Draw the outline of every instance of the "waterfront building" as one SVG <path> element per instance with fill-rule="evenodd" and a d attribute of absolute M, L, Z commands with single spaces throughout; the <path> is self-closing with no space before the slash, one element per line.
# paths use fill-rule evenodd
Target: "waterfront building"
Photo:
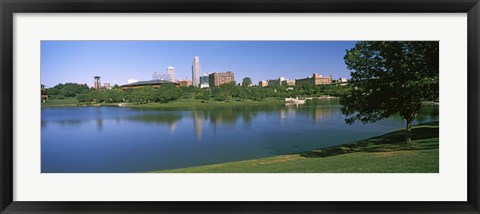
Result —
<path fill-rule="evenodd" d="M 104 83 L 104 88 L 109 90 L 112 89 L 112 85 L 111 87 L 110 83 Z"/>
<path fill-rule="evenodd" d="M 288 79 L 284 77 L 280 77 L 277 79 L 271 80 L 267 80 L 267 84 L 270 85 L 288 85 L 287 83 Z"/>
<path fill-rule="evenodd" d="M 275 79 L 271 80 L 267 80 L 267 85 L 271 86 L 278 85 L 279 85 L 279 83 L 278 79 Z"/>
<path fill-rule="evenodd" d="M 344 86 L 348 84 L 348 79 L 346 78 L 339 78 L 337 82 L 339 85 Z"/>
<path fill-rule="evenodd" d="M 179 84 L 180 84 L 181 87 L 187 87 L 192 85 L 192 81 L 185 79 L 186 80 L 181 80 Z"/>
<path fill-rule="evenodd" d="M 162 85 L 171 84 L 172 84 L 176 86 L 179 86 L 179 83 L 174 82 L 165 80 L 150 80 L 148 81 L 139 81 L 132 83 L 126 84 L 121 86 L 123 90 L 140 88 L 148 86 L 159 89 Z"/>
<path fill-rule="evenodd" d="M 311 76 L 313 77 L 309 77 L 302 79 L 296 79 L 295 82 L 296 86 L 297 85 L 314 84 L 315 85 L 332 84 L 333 80 L 332 81 L 332 76 L 326 77 L 324 77 L 321 75 L 315 73 Z"/>
<path fill-rule="evenodd" d="M 268 86 L 268 81 L 264 80 L 261 81 L 260 80 L 258 85 L 262 87 L 264 87 Z"/>
<path fill-rule="evenodd" d="M 210 87 L 219 86 L 226 83 L 234 82 L 234 72 L 230 71 L 226 71 L 228 72 L 215 72 L 210 74 L 209 77 L 209 85 Z"/>
<path fill-rule="evenodd" d="M 295 86 L 295 79 L 291 80 L 287 80 L 285 81 L 287 86 Z"/>
<path fill-rule="evenodd" d="M 197 56 L 195 56 L 193 60 L 192 67 L 192 83 L 194 87 L 199 87 L 200 83 L 200 74 L 201 70 L 199 57 Z"/>
<path fill-rule="evenodd" d="M 209 74 L 206 73 L 204 74 L 200 77 L 200 88 L 208 88 L 209 86 Z"/>
<path fill-rule="evenodd" d="M 48 100 L 48 96 L 46 88 L 42 85 L 41 88 L 41 100 L 42 102 L 46 102 Z"/>

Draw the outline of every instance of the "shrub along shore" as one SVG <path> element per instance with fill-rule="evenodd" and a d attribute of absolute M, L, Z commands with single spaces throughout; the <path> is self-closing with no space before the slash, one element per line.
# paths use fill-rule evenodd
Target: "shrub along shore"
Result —
<path fill-rule="evenodd" d="M 413 135 L 411 143 L 404 143 L 405 135 L 405 130 L 396 131 L 364 140 L 342 145 L 293 154 L 276 156 L 251 160 L 240 161 L 223 163 L 168 170 L 152 171 L 162 173 L 439 173 L 439 129 L 438 122 L 422 124 L 415 126 L 412 131 Z"/>

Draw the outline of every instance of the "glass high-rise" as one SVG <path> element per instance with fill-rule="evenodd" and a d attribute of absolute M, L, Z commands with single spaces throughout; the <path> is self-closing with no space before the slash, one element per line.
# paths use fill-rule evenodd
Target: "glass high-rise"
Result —
<path fill-rule="evenodd" d="M 192 85 L 195 87 L 199 87 L 200 83 L 200 66 L 199 57 L 197 56 L 195 56 L 193 60 L 192 67 Z"/>

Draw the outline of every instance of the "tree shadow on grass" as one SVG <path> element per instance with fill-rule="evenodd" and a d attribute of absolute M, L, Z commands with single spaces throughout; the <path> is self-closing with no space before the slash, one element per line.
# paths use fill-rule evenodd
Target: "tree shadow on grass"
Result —
<path fill-rule="evenodd" d="M 355 143 L 341 145 L 299 153 L 300 156 L 310 158 L 319 158 L 333 156 L 343 154 L 358 152 L 390 152 L 410 150 L 424 150 L 435 149 L 439 147 L 438 143 L 439 131 L 438 121 L 416 125 L 412 130 L 412 143 L 408 144 L 404 142 L 405 138 L 405 130 L 401 130 L 378 136 L 361 141 L 353 142 Z"/>

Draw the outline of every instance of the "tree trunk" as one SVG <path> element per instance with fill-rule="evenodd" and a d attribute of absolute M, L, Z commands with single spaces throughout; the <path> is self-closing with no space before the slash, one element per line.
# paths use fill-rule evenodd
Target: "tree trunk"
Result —
<path fill-rule="evenodd" d="M 412 124 L 413 120 L 412 119 L 408 119 L 406 120 L 407 122 L 406 128 L 405 132 L 406 130 L 405 134 L 406 132 L 405 139 L 405 143 L 411 143 L 411 138 Z"/>

